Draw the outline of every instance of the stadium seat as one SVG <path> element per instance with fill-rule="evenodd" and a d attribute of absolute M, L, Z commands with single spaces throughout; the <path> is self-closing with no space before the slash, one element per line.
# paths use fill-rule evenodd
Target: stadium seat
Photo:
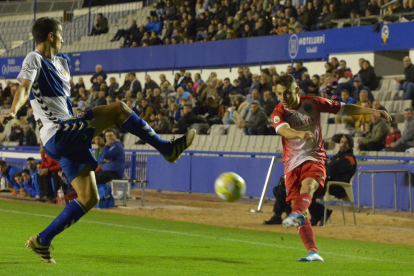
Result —
<path fill-rule="evenodd" d="M 399 130 L 400 130 L 400 131 L 402 135 L 405 128 L 406 122 L 402 123 L 398 123 L 397 125 Z"/>
<path fill-rule="evenodd" d="M 394 102 L 392 101 L 388 101 L 390 100 L 386 101 L 383 104 L 384 108 L 390 113 L 393 113 L 394 110 L 393 107 Z"/>
<path fill-rule="evenodd" d="M 282 153 L 283 151 L 282 137 L 278 135 L 276 135 L 274 140 L 273 140 L 271 145 L 270 152 L 275 152 L 275 149 L 277 153 Z M 274 146 L 273 144 L 274 142 Z"/>
<path fill-rule="evenodd" d="M 353 180 L 360 168 L 358 168 L 355 173 L 352 177 L 349 183 L 336 181 L 328 181 L 326 184 L 326 191 L 323 200 L 325 203 L 325 209 L 323 222 L 325 227 L 327 210 L 329 206 L 329 202 L 332 201 L 339 201 L 341 202 L 343 218 L 344 225 L 346 225 L 345 214 L 344 209 L 343 202 L 351 202 L 352 209 L 354 220 L 354 224 L 356 225 L 355 209 L 354 204 L 353 188 L 352 187 Z M 338 185 L 342 187 L 345 191 L 347 196 L 344 198 L 340 199 L 330 194 L 329 193 L 329 189 L 331 185 Z"/>

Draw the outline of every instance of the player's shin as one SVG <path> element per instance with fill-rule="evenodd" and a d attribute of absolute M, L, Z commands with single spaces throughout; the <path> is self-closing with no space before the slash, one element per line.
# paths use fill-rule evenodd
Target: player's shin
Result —
<path fill-rule="evenodd" d="M 302 241 L 309 252 L 310 251 L 317 251 L 317 247 L 316 244 L 314 231 L 309 219 L 307 218 L 306 217 L 305 223 L 297 228 L 299 236 L 301 237 Z"/>
<path fill-rule="evenodd" d="M 293 205 L 292 212 L 295 213 L 304 214 L 305 212 L 309 207 L 312 201 L 312 195 L 308 193 L 303 193 L 298 196 Z"/>
<path fill-rule="evenodd" d="M 83 205 L 76 199 L 67 205 L 64 209 L 46 229 L 39 234 L 40 239 L 43 246 L 49 246 L 53 238 L 64 230 L 72 225 L 76 222 L 83 216 L 87 213 Z"/>
<path fill-rule="evenodd" d="M 172 147 L 170 142 L 162 139 L 158 136 L 155 132 L 143 119 L 139 117 L 136 113 L 132 112 L 130 116 L 125 121 L 122 126 L 130 133 L 140 138 L 149 144 L 156 149 L 162 154 L 168 156 L 172 154 Z"/>

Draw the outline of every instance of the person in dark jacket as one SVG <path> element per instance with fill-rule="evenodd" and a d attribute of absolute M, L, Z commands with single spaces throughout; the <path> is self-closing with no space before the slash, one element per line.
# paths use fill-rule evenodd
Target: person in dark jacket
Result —
<path fill-rule="evenodd" d="M 21 186 L 15 181 L 14 176 L 17 173 L 22 170 L 20 168 L 16 166 L 8 165 L 7 164 L 4 160 L 0 160 L 0 176 L 6 179 L 9 184 L 13 186 L 14 190 L 10 195 L 15 195 L 19 194 L 21 189 L 23 189 L 23 186 Z"/>
<path fill-rule="evenodd" d="M 132 37 L 132 33 L 136 31 L 138 29 L 136 20 L 133 20 L 130 27 L 127 29 L 118 29 L 118 30 L 114 37 L 109 42 L 118 41 L 121 39 L 122 36 L 124 39 L 123 46 L 125 47 L 129 42 L 129 41 Z"/>
<path fill-rule="evenodd" d="M 36 146 L 38 145 L 37 141 L 37 137 L 35 133 L 30 127 L 28 124 L 24 124 L 26 125 L 23 125 L 23 132 L 20 138 L 19 142 L 19 146 Z"/>
<path fill-rule="evenodd" d="M 378 82 L 373 68 L 368 60 L 365 60 L 363 63 L 363 69 L 361 70 L 360 77 L 362 80 L 363 85 L 371 89 L 371 90 L 375 90 L 378 86 Z"/>
<path fill-rule="evenodd" d="M 90 80 L 92 84 L 96 83 L 97 82 L 97 78 L 98 76 L 102 76 L 104 81 L 108 78 L 107 77 L 106 73 L 102 70 L 102 66 L 99 64 L 95 66 L 95 73 L 91 78 Z"/>
<path fill-rule="evenodd" d="M 98 163 L 101 164 L 101 171 L 96 172 L 96 181 L 97 185 L 105 184 L 110 181 L 114 179 L 122 179 L 124 174 L 125 164 L 125 155 L 123 143 L 118 140 L 114 129 L 110 128 L 104 131 L 105 138 L 106 140 L 106 144 L 103 148 L 102 152 L 98 158 Z"/>
<path fill-rule="evenodd" d="M 171 133 L 172 126 L 170 121 L 168 117 L 167 116 L 167 111 L 164 109 L 160 109 L 156 117 L 157 117 L 157 119 L 154 126 L 154 130 L 156 133 L 163 134 L 167 134 Z"/>
<path fill-rule="evenodd" d="M 340 151 L 330 159 L 326 161 L 326 183 L 330 181 L 336 181 L 349 183 L 349 182 L 356 171 L 357 166 L 357 162 L 353 152 L 354 143 L 353 139 L 350 135 L 340 134 L 336 134 L 331 140 L 340 144 Z M 325 189 L 321 189 L 321 191 L 317 191 L 315 194 L 309 209 L 311 216 L 311 224 L 316 226 L 319 222 L 322 227 L 323 223 L 324 206 L 316 201 L 316 198 L 321 198 L 325 193 Z M 340 185 L 330 185 L 329 194 L 330 194 L 338 198 L 342 198 L 346 197 L 346 192 Z M 333 211 L 328 209 L 327 212 L 327 219 L 329 218 Z"/>
<path fill-rule="evenodd" d="M 405 79 L 394 79 L 399 83 L 398 88 L 398 90 L 402 90 L 406 93 L 403 94 L 409 94 L 409 96 L 407 97 L 402 97 L 405 99 L 413 99 L 414 93 L 413 94 L 414 88 L 414 66 L 411 62 L 411 60 L 409 56 L 405 56 L 407 57 L 404 57 L 403 62 L 405 67 L 404 71 L 405 77 Z"/>
<path fill-rule="evenodd" d="M 256 100 L 255 100 L 251 103 L 250 107 L 251 111 L 251 115 L 250 117 L 246 122 L 239 125 L 239 128 L 244 128 L 244 133 L 247 135 L 264 135 L 266 130 L 267 121 L 267 117 L 265 112 L 264 111 L 260 106 L 260 102 Z"/>
<path fill-rule="evenodd" d="M 196 123 L 197 119 L 195 115 L 192 112 L 192 105 L 190 104 L 185 104 L 183 107 L 183 114 L 181 118 L 178 122 L 178 123 L 174 125 L 172 129 L 172 133 L 177 134 L 186 133 L 188 128 L 193 124 Z"/>
<path fill-rule="evenodd" d="M 275 197 L 275 201 L 273 209 L 274 215 L 268 220 L 263 222 L 264 225 L 271 225 L 282 224 L 283 218 L 282 220 L 282 215 L 284 212 L 288 215 L 289 215 L 292 209 L 291 205 L 287 204 L 286 201 L 286 196 L 285 177 L 286 176 L 282 175 L 277 186 L 274 187 L 273 192 L 273 193 Z"/>
<path fill-rule="evenodd" d="M 96 19 L 96 23 L 95 24 L 92 28 L 92 30 L 90 34 L 88 34 L 88 36 L 92 36 L 99 35 L 104 33 L 108 33 L 109 30 L 107 18 L 102 15 L 104 14 L 100 13 L 99 13 Z"/>

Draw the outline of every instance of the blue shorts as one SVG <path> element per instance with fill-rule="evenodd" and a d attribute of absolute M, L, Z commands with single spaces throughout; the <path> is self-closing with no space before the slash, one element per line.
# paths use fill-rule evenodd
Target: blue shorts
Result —
<path fill-rule="evenodd" d="M 93 120 L 93 115 L 92 110 L 88 110 L 77 117 L 63 120 L 59 123 L 59 129 L 51 139 L 49 139 L 44 148 L 47 154 L 53 159 L 59 162 L 69 182 L 70 183 L 86 165 L 90 165 L 92 170 L 96 170 L 98 163 L 92 152 L 92 140 L 94 137 L 94 133 L 95 129 L 88 124 Z"/>

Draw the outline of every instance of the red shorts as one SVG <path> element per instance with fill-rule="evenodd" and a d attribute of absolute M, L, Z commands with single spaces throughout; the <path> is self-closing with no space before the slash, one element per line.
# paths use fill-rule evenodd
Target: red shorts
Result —
<path fill-rule="evenodd" d="M 326 176 L 326 170 L 324 164 L 320 162 L 314 161 L 306 161 L 294 169 L 288 172 L 285 176 L 285 182 L 287 194 L 286 198 L 286 202 L 289 203 L 293 200 L 294 201 L 300 194 L 301 184 L 304 179 L 308 178 L 312 178 L 316 180 L 320 184 L 320 188 L 323 188 Z"/>

